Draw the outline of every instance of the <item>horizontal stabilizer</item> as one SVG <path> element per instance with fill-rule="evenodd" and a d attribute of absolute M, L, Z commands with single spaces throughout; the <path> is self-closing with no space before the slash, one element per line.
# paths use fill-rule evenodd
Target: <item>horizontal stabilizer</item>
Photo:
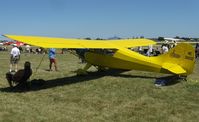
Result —
<path fill-rule="evenodd" d="M 177 64 L 169 63 L 165 63 L 162 65 L 162 69 L 163 68 L 170 71 L 171 72 L 177 74 L 186 74 L 187 73 L 182 67 Z"/>

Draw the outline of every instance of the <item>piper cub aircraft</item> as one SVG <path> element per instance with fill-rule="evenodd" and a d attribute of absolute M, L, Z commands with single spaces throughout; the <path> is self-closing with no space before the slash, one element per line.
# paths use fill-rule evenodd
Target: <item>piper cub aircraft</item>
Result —
<path fill-rule="evenodd" d="M 86 71 L 91 65 L 97 66 L 103 68 L 105 67 L 117 69 L 132 70 L 139 70 L 153 72 L 163 73 L 168 74 L 172 74 L 185 77 L 193 72 L 194 65 L 195 61 L 195 51 L 193 47 L 189 44 L 184 43 L 180 43 L 175 47 L 168 52 L 164 54 L 157 56 L 151 57 L 145 56 L 129 49 L 130 48 L 140 46 L 146 46 L 155 44 L 157 43 L 153 41 L 148 39 L 133 39 L 111 40 L 105 40 L 101 41 L 97 40 L 86 40 L 76 39 L 54 38 L 45 37 L 29 36 L 5 35 L 5 37 L 22 42 L 26 43 L 31 45 L 38 46 L 45 48 L 55 48 L 84 49 L 89 49 L 84 55 L 87 64 L 82 71 Z M 103 53 L 97 50 L 105 50 L 113 52 L 111 53 Z"/>

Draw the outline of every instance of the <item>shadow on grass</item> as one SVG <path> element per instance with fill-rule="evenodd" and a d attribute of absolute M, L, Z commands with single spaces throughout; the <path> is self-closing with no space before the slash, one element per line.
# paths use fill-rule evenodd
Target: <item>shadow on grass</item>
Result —
<path fill-rule="evenodd" d="M 171 76 L 167 76 L 156 78 L 155 83 L 157 82 L 163 82 L 163 85 L 164 86 L 169 86 L 174 85 L 178 83 L 183 80 L 187 80 L 183 78 L 178 77 L 180 76 L 174 75 L 169 75 Z M 162 84 L 162 83 L 159 83 L 161 84 Z"/>
<path fill-rule="evenodd" d="M 3 92 L 21 92 L 36 91 L 44 89 L 47 89 L 59 86 L 68 85 L 77 83 L 84 82 L 91 80 L 100 78 L 106 76 L 122 77 L 127 78 L 138 78 L 153 79 L 157 79 L 157 77 L 151 76 L 144 76 L 132 75 L 122 74 L 120 73 L 127 71 L 125 70 L 106 70 L 108 71 L 98 72 L 89 72 L 88 75 L 84 76 L 75 76 L 59 78 L 45 81 L 46 80 L 40 79 L 35 79 L 29 82 L 28 87 L 24 88 L 24 86 L 20 86 L 18 85 L 12 88 L 8 87 L 4 88 L 0 88 L 0 91 Z M 162 78 L 169 78 L 168 76 L 166 77 L 160 77 Z"/>

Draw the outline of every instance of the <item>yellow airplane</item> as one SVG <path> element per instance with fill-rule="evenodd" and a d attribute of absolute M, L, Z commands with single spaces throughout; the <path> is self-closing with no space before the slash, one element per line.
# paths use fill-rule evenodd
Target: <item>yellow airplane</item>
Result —
<path fill-rule="evenodd" d="M 140 46 L 146 46 L 155 44 L 157 43 L 153 41 L 148 39 L 134 39 L 112 40 L 88 40 L 74 39 L 56 38 L 29 36 L 8 35 L 4 35 L 5 37 L 22 42 L 32 45 L 41 47 L 46 48 L 69 48 L 73 49 L 77 48 L 90 49 L 90 51 L 86 52 L 84 56 L 87 64 L 82 71 L 85 72 L 91 65 L 97 66 L 103 68 L 105 67 L 117 69 L 134 70 L 138 70 L 161 73 L 172 74 L 185 77 L 193 72 L 195 61 L 195 50 L 190 44 L 182 43 L 179 44 L 168 52 L 164 54 L 158 56 L 150 57 L 142 55 L 136 52 L 129 49 L 130 48 Z M 103 53 L 95 50 L 97 49 L 110 50 L 113 52 L 111 54 Z"/>

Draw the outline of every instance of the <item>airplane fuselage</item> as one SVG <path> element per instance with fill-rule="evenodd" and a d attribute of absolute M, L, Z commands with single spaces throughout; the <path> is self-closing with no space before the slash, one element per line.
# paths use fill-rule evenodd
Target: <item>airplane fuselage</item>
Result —
<path fill-rule="evenodd" d="M 93 65 L 99 66 L 102 67 L 107 67 L 117 69 L 133 70 L 137 70 L 162 73 L 170 74 L 187 75 L 192 73 L 194 68 L 195 58 L 194 59 L 195 54 L 194 50 L 192 46 L 187 44 L 178 44 L 180 45 L 172 49 L 167 53 L 159 56 L 151 57 L 145 56 L 143 55 L 126 48 L 121 48 L 117 50 L 112 54 L 102 54 L 94 52 L 88 52 L 85 54 L 85 58 L 87 62 Z"/>
<path fill-rule="evenodd" d="M 85 55 L 86 61 L 93 65 L 104 67 L 107 67 L 117 69 L 134 70 L 141 70 L 153 72 L 160 72 L 161 68 L 161 65 L 153 62 L 153 60 L 150 60 L 152 59 L 148 57 L 140 54 L 136 52 L 132 51 L 128 49 L 124 49 L 122 50 L 118 50 L 112 55 L 101 54 L 92 52 L 87 52 Z"/>

